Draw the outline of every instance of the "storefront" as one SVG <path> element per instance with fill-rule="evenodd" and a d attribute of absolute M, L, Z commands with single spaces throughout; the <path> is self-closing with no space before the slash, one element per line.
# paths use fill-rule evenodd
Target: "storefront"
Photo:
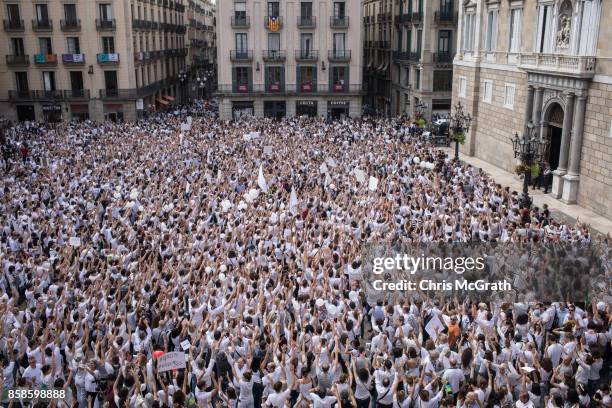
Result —
<path fill-rule="evenodd" d="M 72 120 L 83 121 L 88 120 L 89 118 L 89 108 L 88 104 L 72 104 L 71 106 L 70 104 L 71 118 Z"/>
<path fill-rule="evenodd" d="M 32 105 L 18 105 L 16 106 L 17 114 L 17 119 L 19 122 L 30 121 L 35 121 L 35 113 L 34 106 Z"/>
<path fill-rule="evenodd" d="M 104 114 L 105 120 L 116 122 L 122 122 L 124 119 L 123 104 L 104 104 Z"/>
<path fill-rule="evenodd" d="M 286 116 L 286 101 L 264 101 L 264 117 L 270 118 L 281 119 Z"/>
<path fill-rule="evenodd" d="M 254 105 L 253 101 L 233 101 L 232 104 L 232 119 L 237 120 L 245 116 L 254 116 Z"/>
<path fill-rule="evenodd" d="M 317 101 L 307 100 L 297 100 L 296 103 L 296 115 L 300 116 L 317 117 Z"/>
<path fill-rule="evenodd" d="M 327 112 L 328 118 L 334 120 L 341 120 L 349 116 L 349 112 L 350 102 L 348 101 L 328 101 Z"/>
<path fill-rule="evenodd" d="M 46 122 L 53 123 L 62 121 L 62 108 L 60 104 L 49 104 L 47 105 L 42 105 L 43 119 Z"/>

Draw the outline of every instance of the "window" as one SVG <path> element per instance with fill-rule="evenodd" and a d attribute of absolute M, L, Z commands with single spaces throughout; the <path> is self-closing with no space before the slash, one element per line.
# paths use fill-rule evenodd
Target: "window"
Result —
<path fill-rule="evenodd" d="M 248 38 L 246 33 L 237 33 L 235 34 L 236 50 L 237 52 L 246 53 L 248 49 Z"/>
<path fill-rule="evenodd" d="M 45 91 L 55 91 L 56 89 L 55 76 L 55 72 L 49 71 L 45 71 L 41 74 L 43 74 L 43 87 Z"/>
<path fill-rule="evenodd" d="M 266 68 L 267 74 L 267 79 L 266 77 L 267 85 L 267 91 L 277 92 L 282 90 L 283 76 L 283 68 L 279 66 L 275 66 Z"/>
<path fill-rule="evenodd" d="M 118 88 L 117 71 L 104 71 L 105 85 L 105 90 L 117 90 Z"/>
<path fill-rule="evenodd" d="M 36 15 L 36 19 L 38 23 L 47 24 L 49 21 L 49 17 L 47 4 L 36 4 L 35 7 Z"/>
<path fill-rule="evenodd" d="M 453 12 L 453 0 L 440 0 L 440 14 L 444 16 L 451 16 Z"/>
<path fill-rule="evenodd" d="M 463 51 L 473 51 L 474 47 L 475 19 L 475 14 L 471 13 L 464 15 L 464 21 L 463 40 L 462 38 L 463 44 Z"/>
<path fill-rule="evenodd" d="M 7 15 L 9 23 L 12 27 L 17 27 L 21 26 L 21 18 L 20 14 L 19 5 L 17 4 L 7 4 Z"/>
<path fill-rule="evenodd" d="M 112 21 L 113 17 L 112 10 L 112 5 L 109 3 L 101 3 L 100 5 L 99 3 L 99 8 L 100 20 L 105 21 L 107 22 Z"/>
<path fill-rule="evenodd" d="M 459 76 L 459 97 L 464 98 L 466 97 L 467 81 L 466 77 L 461 76 L 460 78 Z"/>
<path fill-rule="evenodd" d="M 103 53 L 108 54 L 116 53 L 115 52 L 114 37 L 102 37 L 103 51 Z"/>
<path fill-rule="evenodd" d="M 539 7 L 536 52 L 550 53 L 553 49 L 553 5 L 544 5 Z"/>
<path fill-rule="evenodd" d="M 64 17 L 66 22 L 75 23 L 77 22 L 77 18 L 76 5 L 74 4 L 64 4 Z"/>
<path fill-rule="evenodd" d="M 274 16 L 278 17 L 280 14 L 280 9 L 279 2 L 277 1 L 269 1 L 267 5 L 268 6 L 267 11 L 268 9 L 268 16 Z"/>
<path fill-rule="evenodd" d="M 490 80 L 484 80 L 483 89 L 483 101 L 487 103 L 491 103 L 492 102 L 493 82 Z"/>
<path fill-rule="evenodd" d="M 240 20 L 242 21 L 246 20 L 246 2 L 235 2 L 234 5 L 234 15 L 236 20 Z"/>
<path fill-rule="evenodd" d="M 451 52 L 451 33 L 453 33 L 449 30 L 440 30 L 438 36 L 438 53 L 445 54 L 450 54 Z"/>
<path fill-rule="evenodd" d="M 70 54 L 80 54 L 80 42 L 78 37 L 67 37 L 66 42 L 67 40 L 67 53 Z"/>
<path fill-rule="evenodd" d="M 310 32 L 306 34 L 301 34 L 300 37 L 300 51 L 302 58 L 310 56 L 312 49 L 313 36 Z"/>
<path fill-rule="evenodd" d="M 416 71 L 415 89 L 419 90 L 420 89 L 421 75 L 421 70 L 417 68 Z"/>
<path fill-rule="evenodd" d="M 404 70 L 405 73 L 404 78 L 405 80 L 403 85 L 405 86 L 409 86 L 410 84 L 410 68 L 408 67 L 407 66 Z"/>
<path fill-rule="evenodd" d="M 347 82 L 347 67 L 333 66 L 331 71 L 332 77 L 333 91 L 344 91 L 346 88 Z"/>
<path fill-rule="evenodd" d="M 40 37 L 39 40 L 39 50 L 40 54 L 46 55 L 53 54 L 52 44 L 51 39 L 50 37 Z"/>
<path fill-rule="evenodd" d="M 514 53 L 520 53 L 522 22 L 522 9 L 512 9 L 510 15 L 510 35 L 509 52 Z"/>
<path fill-rule="evenodd" d="M 317 74 L 316 67 L 312 66 L 299 66 L 297 70 L 298 79 L 298 83 L 300 87 L 300 92 L 311 92 L 315 90 L 316 86 L 316 76 Z"/>
<path fill-rule="evenodd" d="M 70 76 L 71 88 L 73 91 L 78 90 L 83 90 L 84 88 L 83 80 L 83 76 L 81 71 L 70 71 Z"/>
<path fill-rule="evenodd" d="M 11 38 L 11 42 L 13 55 L 17 56 L 21 56 L 25 55 L 24 42 L 22 38 Z"/>
<path fill-rule="evenodd" d="M 29 87 L 28 80 L 27 72 L 15 72 L 16 86 L 16 90 L 19 92 L 25 92 L 29 91 Z"/>
<path fill-rule="evenodd" d="M 416 46 L 416 50 L 417 54 L 421 54 L 422 46 L 422 30 L 417 30 L 417 35 L 416 42 L 417 40 Z"/>
<path fill-rule="evenodd" d="M 300 8 L 301 16 L 303 20 L 308 20 L 312 18 L 312 2 L 301 2 Z"/>
<path fill-rule="evenodd" d="M 343 33 L 335 33 L 333 37 L 333 47 L 334 55 L 340 57 L 344 56 L 345 50 L 345 34 Z"/>
<path fill-rule="evenodd" d="M 504 93 L 504 107 L 509 109 L 513 109 L 514 101 L 515 89 L 515 85 L 513 84 L 505 84 Z"/>
<path fill-rule="evenodd" d="M 438 91 L 443 92 L 448 92 L 452 90 L 452 70 L 436 70 L 433 74 L 433 91 L 436 92 Z"/>
<path fill-rule="evenodd" d="M 269 33 L 268 36 L 268 50 L 271 51 L 276 51 L 276 52 L 280 51 L 280 34 L 278 33 Z"/>
<path fill-rule="evenodd" d="M 334 2 L 333 7 L 333 15 L 334 19 L 339 20 L 341 20 L 345 18 L 346 14 L 346 5 L 344 1 L 340 2 Z"/>
<path fill-rule="evenodd" d="M 249 67 L 234 67 L 235 77 L 235 82 L 238 91 L 243 92 L 247 92 L 249 84 Z"/>
<path fill-rule="evenodd" d="M 496 50 L 497 30 L 497 25 L 498 9 L 488 10 L 487 21 L 487 28 L 486 41 L 485 48 L 487 52 L 493 52 Z"/>
<path fill-rule="evenodd" d="M 411 52 L 412 50 L 412 32 L 411 30 L 407 30 L 406 41 L 406 48 L 407 52 Z"/>

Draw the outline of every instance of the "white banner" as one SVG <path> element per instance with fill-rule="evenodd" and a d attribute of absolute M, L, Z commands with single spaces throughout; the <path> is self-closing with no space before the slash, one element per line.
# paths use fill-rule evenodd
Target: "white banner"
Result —
<path fill-rule="evenodd" d="M 371 191 L 376 191 L 377 189 L 379 180 L 377 178 L 370 176 L 368 185 L 368 189 Z"/>

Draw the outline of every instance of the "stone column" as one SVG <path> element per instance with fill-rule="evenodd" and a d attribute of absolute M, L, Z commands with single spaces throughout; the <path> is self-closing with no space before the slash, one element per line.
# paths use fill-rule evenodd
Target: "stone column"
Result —
<path fill-rule="evenodd" d="M 538 87 L 535 92 L 535 100 L 533 108 L 533 112 L 531 120 L 534 122 L 535 128 L 539 130 L 540 121 L 541 121 L 542 110 L 543 96 L 544 88 Z"/>
<path fill-rule="evenodd" d="M 571 132 L 573 123 L 574 103 L 575 94 L 570 92 L 566 94 L 567 100 L 564 115 L 559 162 L 558 168 L 553 173 L 553 178 L 552 195 L 557 199 L 562 197 L 563 189 L 563 177 L 567 172 L 570 146 Z"/>
<path fill-rule="evenodd" d="M 580 160 L 582 144 L 584 125 L 586 102 L 586 96 L 579 96 L 576 102 L 573 128 L 570 146 L 570 150 L 569 167 L 568 172 L 564 177 L 562 201 L 571 204 L 576 203 L 578 190 L 579 178 Z"/>
<path fill-rule="evenodd" d="M 533 114 L 534 96 L 534 89 L 532 85 L 528 85 L 527 90 L 527 96 L 525 112 L 524 119 L 524 127 L 523 132 L 527 134 L 527 125 L 528 123 L 531 119 Z"/>

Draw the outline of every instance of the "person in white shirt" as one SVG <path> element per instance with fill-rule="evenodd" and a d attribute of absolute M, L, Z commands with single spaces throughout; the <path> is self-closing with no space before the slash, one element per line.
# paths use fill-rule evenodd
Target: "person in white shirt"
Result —
<path fill-rule="evenodd" d="M 331 408 L 336 403 L 338 399 L 338 395 L 329 395 L 324 389 L 320 388 L 313 388 L 310 393 L 310 397 L 313 402 L 313 408 Z M 333 391 L 336 394 L 336 390 L 334 386 Z"/>
<path fill-rule="evenodd" d="M 22 378 L 24 378 L 29 386 L 33 388 L 38 388 L 42 383 L 43 377 L 42 368 L 42 364 L 37 364 L 34 356 L 28 357 L 29 364 L 22 374 Z"/>

